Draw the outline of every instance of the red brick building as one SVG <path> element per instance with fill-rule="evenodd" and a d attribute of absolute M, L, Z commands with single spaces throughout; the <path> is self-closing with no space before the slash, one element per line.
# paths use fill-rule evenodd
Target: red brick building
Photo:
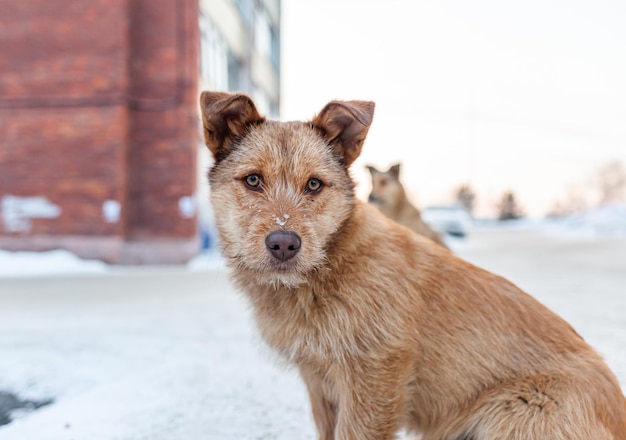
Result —
<path fill-rule="evenodd" d="M 0 249 L 23 250 L 68 249 L 83 257 L 98 258 L 115 263 L 158 263 L 183 262 L 196 253 L 198 246 L 195 202 L 198 137 L 197 94 L 198 68 L 198 0 L 0 0 L 0 214 Z"/>

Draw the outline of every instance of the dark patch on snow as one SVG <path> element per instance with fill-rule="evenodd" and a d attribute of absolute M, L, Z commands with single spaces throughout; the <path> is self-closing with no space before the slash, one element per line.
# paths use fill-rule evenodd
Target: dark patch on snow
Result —
<path fill-rule="evenodd" d="M 18 410 L 33 411 L 46 405 L 53 403 L 54 399 L 48 399 L 36 401 L 32 400 L 23 400 L 11 393 L 0 391 L 0 426 L 8 424 L 12 421 L 11 414 L 13 411 Z"/>

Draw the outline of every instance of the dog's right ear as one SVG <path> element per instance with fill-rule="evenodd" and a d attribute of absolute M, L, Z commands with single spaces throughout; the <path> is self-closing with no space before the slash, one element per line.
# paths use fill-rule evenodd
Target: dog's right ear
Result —
<path fill-rule="evenodd" d="M 399 163 L 392 165 L 387 172 L 391 174 L 396 180 L 399 180 L 400 170 L 401 164 Z"/>
<path fill-rule="evenodd" d="M 217 162 L 227 156 L 230 151 L 235 140 L 244 136 L 249 126 L 253 124 L 261 123 L 265 120 L 258 112 L 251 98 L 243 94 L 234 94 L 222 92 L 211 92 L 205 91 L 200 94 L 200 103 L 205 143 Z"/>
<path fill-rule="evenodd" d="M 375 104 L 369 101 L 330 101 L 312 121 L 312 126 L 319 130 L 328 142 L 332 146 L 346 168 L 359 156 L 364 141 L 373 119 Z"/>

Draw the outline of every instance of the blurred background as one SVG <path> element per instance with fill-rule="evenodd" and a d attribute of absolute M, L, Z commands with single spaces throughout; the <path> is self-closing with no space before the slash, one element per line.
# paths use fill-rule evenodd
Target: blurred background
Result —
<path fill-rule="evenodd" d="M 287 118 L 307 118 L 330 98 L 376 100 L 376 115 L 360 162 L 387 165 L 404 161 L 404 180 L 421 206 L 454 201 L 459 188 L 467 183 L 475 194 L 475 216 L 498 217 L 498 206 L 505 192 L 512 192 L 527 216 L 538 217 L 591 207 L 624 198 L 624 167 L 626 160 L 626 46 L 626 27 L 621 24 L 626 14 L 625 2 L 549 1 L 532 0 L 521 3 L 484 0 L 402 1 L 342 1 L 297 2 L 283 1 L 283 90 L 281 111 Z M 353 172 L 362 181 L 366 181 L 365 170 L 357 165 Z"/>
<path fill-rule="evenodd" d="M 182 263 L 215 244 L 206 173 L 212 163 L 199 135 L 196 95 L 203 89 L 241 91 L 251 95 L 262 112 L 273 118 L 308 120 L 331 99 L 375 100 L 378 109 L 361 158 L 352 166 L 360 197 L 366 198 L 371 185 L 365 164 L 385 168 L 402 162 L 401 178 L 410 200 L 419 207 L 461 205 L 476 219 L 565 217 L 574 215 L 601 216 L 622 233 L 626 187 L 626 31 L 626 5 L 619 1 L 530 1 L 519 4 L 482 0 L 469 3 L 461 1 L 239 0 L 110 0 L 85 3 L 31 0 L 22 2 L 2 1 L 0 24 L 0 248 L 10 250 L 68 249 L 80 256 L 115 263 Z"/>

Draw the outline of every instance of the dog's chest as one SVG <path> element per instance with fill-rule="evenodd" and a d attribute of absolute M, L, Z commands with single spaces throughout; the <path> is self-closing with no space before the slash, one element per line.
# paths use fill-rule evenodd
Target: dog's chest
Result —
<path fill-rule="evenodd" d="M 347 316 L 341 302 L 327 293 L 323 296 L 316 292 L 309 286 L 293 291 L 273 293 L 284 296 L 273 299 L 272 304 L 266 304 L 262 307 L 255 303 L 255 313 L 258 326 L 265 341 L 288 361 L 296 363 L 323 363 L 344 358 L 348 352 L 353 351 L 356 346 L 353 333 L 353 324 Z"/>

